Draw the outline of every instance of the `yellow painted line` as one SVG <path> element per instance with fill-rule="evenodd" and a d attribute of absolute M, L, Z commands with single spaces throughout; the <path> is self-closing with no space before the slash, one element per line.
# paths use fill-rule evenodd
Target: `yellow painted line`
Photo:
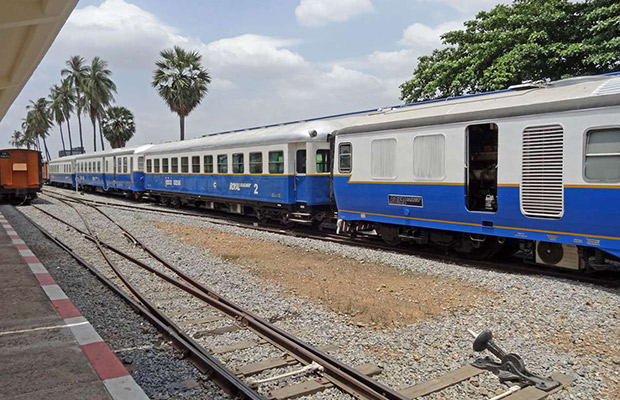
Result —
<path fill-rule="evenodd" d="M 554 231 L 540 230 L 535 229 L 501 226 L 489 227 L 490 228 L 505 229 L 509 230 L 526 231 L 540 233 L 544 233 L 564 235 L 575 236 L 579 236 L 595 238 L 616 240 L 620 240 L 620 237 L 607 236 L 587 234 Z M 344 212 L 380 216 L 402 219 L 423 221 L 445 223 L 481 227 L 485 227 L 480 224 L 462 222 L 441 220 L 420 218 L 399 216 L 393 215 L 347 210 L 339 210 L 340 212 Z"/>

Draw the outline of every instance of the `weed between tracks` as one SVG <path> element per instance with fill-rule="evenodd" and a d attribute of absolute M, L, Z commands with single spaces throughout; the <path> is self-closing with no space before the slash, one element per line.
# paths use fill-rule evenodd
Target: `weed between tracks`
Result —
<path fill-rule="evenodd" d="M 305 297 L 320 302 L 333 311 L 350 316 L 353 322 L 363 326 L 389 326 L 412 323 L 446 313 L 469 308 L 494 294 L 487 289 L 459 280 L 411 272 L 403 273 L 395 268 L 387 265 L 363 262 L 342 256 L 287 245 L 209 229 L 180 224 L 151 222 L 156 226 L 175 236 L 185 243 L 202 247 L 225 260 L 247 269 L 260 278 L 281 287 L 283 294 Z"/>

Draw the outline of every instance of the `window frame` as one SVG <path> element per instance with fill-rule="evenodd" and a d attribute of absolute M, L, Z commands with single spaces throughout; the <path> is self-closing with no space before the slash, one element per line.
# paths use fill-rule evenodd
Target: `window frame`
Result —
<path fill-rule="evenodd" d="M 339 173 L 350 174 L 352 171 L 352 157 L 353 153 L 352 144 L 351 142 L 343 142 L 338 144 L 338 171 Z M 341 148 L 344 146 L 349 146 L 350 152 L 349 150 L 348 156 L 349 154 L 349 168 L 345 170 L 345 169 L 342 168 L 342 163 L 341 161 L 342 157 L 342 153 Z"/>
<path fill-rule="evenodd" d="M 198 155 L 195 155 L 191 156 L 191 172 L 194 173 L 200 173 L 201 171 L 200 156 Z M 194 161 L 198 160 L 197 161 L 197 162 Z"/>
<path fill-rule="evenodd" d="M 228 172 L 228 154 L 218 154 L 217 157 L 217 173 L 220 174 L 227 174 Z M 219 160 L 221 159 L 225 160 L 222 162 Z"/>
<path fill-rule="evenodd" d="M 273 151 L 268 151 L 268 170 L 269 174 L 275 174 L 280 175 L 284 174 L 285 168 L 285 164 L 284 151 L 282 150 L 271 150 Z M 281 162 L 279 161 L 272 163 L 271 158 L 271 154 L 274 153 L 281 153 L 282 155 L 282 160 Z M 271 169 L 272 164 L 277 165 L 282 165 L 282 172 L 272 172 L 272 167 Z"/>
<path fill-rule="evenodd" d="M 385 137 L 381 138 L 376 138 L 370 141 L 370 175 L 373 180 L 395 180 L 398 176 L 398 164 L 397 160 L 398 148 L 398 141 L 396 137 Z M 394 152 L 393 156 L 395 159 L 394 171 L 392 176 L 374 176 L 372 170 L 373 154 L 372 150 L 374 142 L 385 142 L 387 141 L 394 142 Z"/>
<path fill-rule="evenodd" d="M 582 160 L 582 177 L 585 182 L 596 183 L 620 183 L 620 179 L 616 180 L 596 179 L 590 178 L 586 176 L 586 162 L 588 155 L 587 151 L 588 149 L 588 139 L 589 135 L 594 131 L 611 130 L 616 130 L 620 131 L 620 125 L 606 125 L 602 126 L 590 127 L 585 130 L 583 135 Z"/>
<path fill-rule="evenodd" d="M 179 157 L 171 157 L 170 160 L 170 173 L 179 173 Z"/>
<path fill-rule="evenodd" d="M 441 178 L 423 178 L 415 176 L 415 158 L 413 161 L 411 172 L 414 180 L 424 182 L 440 182 L 445 181 L 446 177 L 446 169 L 447 151 L 448 147 L 446 143 L 447 143 L 447 138 L 445 133 L 422 133 L 414 136 L 412 144 L 412 157 L 415 150 L 415 142 L 418 137 L 439 136 L 443 137 L 444 144 L 443 151 L 444 158 L 443 163 L 443 174 Z M 499 158 L 499 152 L 498 155 Z"/>
<path fill-rule="evenodd" d="M 332 167 L 330 157 L 331 152 L 330 149 L 316 149 L 315 154 L 314 160 L 315 162 L 315 172 L 318 174 L 330 174 L 331 172 Z M 319 172 L 318 164 L 319 165 L 320 165 L 317 159 L 319 153 L 327 155 L 326 159 L 327 171 L 323 171 Z"/>
<path fill-rule="evenodd" d="M 232 156 L 232 173 L 235 174 L 243 174 L 244 172 L 244 153 L 233 153 Z M 239 160 L 239 156 L 240 157 L 240 161 L 238 160 L 236 163 L 235 158 L 236 156 Z"/>
<path fill-rule="evenodd" d="M 204 155 L 202 160 L 203 162 L 203 172 L 206 173 L 213 174 L 215 170 L 214 167 L 214 160 L 213 155 Z M 207 160 L 211 160 L 209 161 L 207 163 Z"/>
<path fill-rule="evenodd" d="M 170 162 L 168 157 L 164 157 L 163 159 L 162 157 L 162 173 L 169 173 L 170 169 Z"/>
<path fill-rule="evenodd" d="M 127 174 L 128 172 L 128 162 L 127 157 L 123 157 L 123 174 Z"/>
<path fill-rule="evenodd" d="M 150 173 L 153 172 L 153 160 L 151 159 L 146 159 L 146 173 Z"/>
<path fill-rule="evenodd" d="M 264 169 L 263 162 L 263 154 L 262 150 L 257 152 L 250 152 L 249 155 L 249 173 L 252 174 L 263 174 Z M 252 156 L 259 155 L 260 157 L 260 161 L 252 161 Z M 252 168 L 254 166 L 259 166 L 261 171 L 257 172 L 253 171 Z"/>
<path fill-rule="evenodd" d="M 307 153 L 308 155 L 307 149 L 303 148 L 305 149 L 296 149 L 295 154 L 295 173 L 299 175 L 306 175 L 307 173 L 307 163 L 308 165 L 307 158 Z M 303 171 L 299 171 L 300 164 L 299 163 L 299 152 L 303 152 L 304 156 L 303 169 Z"/>
<path fill-rule="evenodd" d="M 183 173 L 189 173 L 189 157 L 187 156 L 183 156 L 181 157 L 180 158 L 180 172 Z"/>

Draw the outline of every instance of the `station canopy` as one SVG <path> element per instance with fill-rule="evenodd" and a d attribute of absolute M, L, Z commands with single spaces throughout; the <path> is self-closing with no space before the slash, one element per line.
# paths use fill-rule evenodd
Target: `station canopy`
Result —
<path fill-rule="evenodd" d="M 65 22 L 76 5 L 78 0 L 0 0 L 0 122 L 11 105 L 33 73 L 55 39 Z"/>

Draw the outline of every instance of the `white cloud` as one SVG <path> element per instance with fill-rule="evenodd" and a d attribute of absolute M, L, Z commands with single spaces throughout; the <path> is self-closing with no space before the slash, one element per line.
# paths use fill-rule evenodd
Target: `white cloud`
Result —
<path fill-rule="evenodd" d="M 398 43 L 404 46 L 415 49 L 422 52 L 427 52 L 433 49 L 443 47 L 441 35 L 449 31 L 463 29 L 463 25 L 462 21 L 449 21 L 432 27 L 419 23 L 415 23 L 409 26 L 404 30 L 402 38 Z"/>
<path fill-rule="evenodd" d="M 489 10 L 498 4 L 508 4 L 512 3 L 512 0 L 417 0 L 424 2 L 430 2 L 434 4 L 441 3 L 446 5 L 452 8 L 462 14 L 474 16 L 472 15 L 483 10 Z"/>
<path fill-rule="evenodd" d="M 296 17 L 299 24 L 306 26 L 317 27 L 325 25 L 330 22 L 343 22 L 355 16 L 373 11 L 374 9 L 371 0 L 301 0 L 295 11 Z"/>

